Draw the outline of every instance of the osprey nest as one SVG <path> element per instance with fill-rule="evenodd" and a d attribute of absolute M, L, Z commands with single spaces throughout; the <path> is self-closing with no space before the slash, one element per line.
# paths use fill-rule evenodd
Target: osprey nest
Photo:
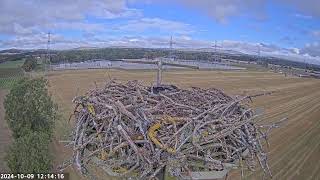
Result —
<path fill-rule="evenodd" d="M 180 89 L 172 85 L 163 87 L 148 87 L 141 84 L 137 81 L 130 81 L 125 84 L 110 80 L 103 88 L 97 88 L 88 92 L 83 96 L 75 97 L 73 101 L 75 105 L 74 114 L 76 121 L 72 135 L 73 157 L 69 165 L 73 164 L 82 174 L 88 173 L 87 168 L 88 163 L 92 163 L 106 171 L 109 175 L 137 179 L 154 179 L 165 168 L 167 173 L 176 177 L 186 177 L 193 171 L 221 171 L 232 166 L 245 168 L 254 171 L 259 165 L 267 175 L 271 175 L 267 160 L 267 154 L 260 140 L 266 140 L 271 129 L 278 126 L 279 122 L 267 125 L 258 125 L 256 121 L 257 116 L 247 105 L 253 96 L 249 96 L 232 98 L 221 91 L 213 88 L 205 89 L 198 88 Z"/>

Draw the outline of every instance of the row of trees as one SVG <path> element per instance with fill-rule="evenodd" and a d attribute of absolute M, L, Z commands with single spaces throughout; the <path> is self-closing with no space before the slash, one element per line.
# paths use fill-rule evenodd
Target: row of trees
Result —
<path fill-rule="evenodd" d="M 168 57 L 171 52 L 169 49 L 159 49 L 137 48 L 101 48 L 99 49 L 73 50 L 56 51 L 52 53 L 52 57 L 51 62 L 55 64 L 66 62 L 78 62 L 96 59 L 116 60 L 119 59 L 137 59 L 144 58 L 153 59 L 157 57 Z M 306 66 L 303 62 L 296 62 L 278 58 L 272 57 L 260 57 L 252 55 L 244 54 L 233 54 L 217 52 L 219 53 L 215 54 L 214 52 L 194 51 L 186 51 L 176 50 L 171 54 L 177 59 L 193 60 L 214 61 L 218 61 L 222 58 L 250 62 L 255 62 L 260 61 L 264 65 L 268 63 L 284 66 L 290 66 L 298 68 L 305 68 Z M 320 71 L 320 66 L 314 65 L 313 64 L 312 69 Z"/>
<path fill-rule="evenodd" d="M 44 78 L 38 79 L 26 79 L 26 78 L 19 81 L 10 91 L 10 92 L 6 97 L 4 104 L 6 114 L 5 117 L 10 129 L 13 131 L 14 142 L 9 149 L 6 160 L 9 168 L 13 172 L 26 172 L 30 173 L 43 172 L 49 172 L 51 168 L 51 157 L 49 153 L 49 144 L 53 133 L 54 121 L 57 117 L 57 106 L 52 101 L 47 89 L 47 82 Z"/>
<path fill-rule="evenodd" d="M 116 60 L 121 59 L 137 59 L 144 58 L 153 59 L 157 57 L 166 57 L 170 56 L 171 52 L 169 49 L 157 49 L 135 48 L 104 48 L 100 49 L 76 50 L 68 50 L 55 52 L 52 56 L 51 62 L 55 64 L 55 63 L 68 62 L 78 62 L 96 59 Z M 212 56 L 216 55 L 212 52 L 187 51 L 174 51 L 171 55 L 178 59 L 195 60 L 213 60 L 216 59 Z"/>
<path fill-rule="evenodd" d="M 171 51 L 168 49 L 162 49 L 140 48 L 100 48 L 98 49 L 85 49 L 71 50 L 55 51 L 51 51 L 51 63 L 56 64 L 66 62 L 78 62 L 85 61 L 93 59 L 105 59 L 109 60 L 126 59 L 134 59 L 147 58 L 152 59 L 158 57 L 169 56 Z M 214 56 L 222 57 L 223 58 L 243 61 L 252 62 L 259 61 L 259 60 L 263 61 L 267 60 L 269 63 L 284 66 L 290 66 L 298 68 L 306 68 L 305 63 L 301 62 L 297 62 L 291 61 L 285 59 L 272 57 L 259 57 L 254 55 L 242 54 L 236 54 L 219 52 L 216 54 L 213 52 L 195 51 L 191 50 L 187 51 L 176 50 L 172 53 L 177 59 L 196 60 L 202 60 L 209 61 L 218 60 Z M 24 58 L 29 58 L 46 55 L 46 50 L 38 50 L 30 52 L 21 52 L 16 50 L 12 52 L 20 52 L 17 54 L 0 54 L 0 63 L 5 61 L 18 60 Z M 320 65 L 309 65 L 306 69 L 311 69 L 315 70 L 320 71 Z M 28 67 L 33 67 L 31 66 L 25 66 Z"/>

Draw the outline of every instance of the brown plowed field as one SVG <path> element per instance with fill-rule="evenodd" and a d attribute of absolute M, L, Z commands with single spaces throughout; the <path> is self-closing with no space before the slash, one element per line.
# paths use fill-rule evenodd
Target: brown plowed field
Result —
<path fill-rule="evenodd" d="M 254 94 L 258 92 L 269 91 L 276 91 L 272 95 L 255 98 L 252 104 L 253 108 L 259 107 L 264 109 L 264 115 L 261 117 L 264 122 L 270 122 L 278 120 L 284 117 L 290 118 L 285 125 L 273 131 L 271 135 L 270 142 L 269 156 L 270 166 L 275 179 L 295 179 L 299 180 L 314 179 L 320 179 L 320 80 L 291 77 L 285 77 L 281 74 L 276 74 L 268 72 L 246 71 L 240 71 L 236 72 L 228 71 L 169 71 L 164 73 L 164 81 L 167 83 L 174 83 L 181 87 L 189 87 L 193 86 L 204 87 L 213 87 L 222 89 L 228 93 L 234 95 Z M 149 71 L 132 71 L 110 70 L 79 70 L 73 71 L 55 72 L 49 75 L 50 89 L 63 114 L 62 119 L 56 125 L 56 138 L 53 148 L 56 158 L 55 163 L 58 164 L 68 155 L 70 155 L 70 150 L 66 149 L 57 141 L 65 139 L 71 126 L 67 121 L 72 108 L 71 100 L 76 94 L 81 95 L 90 88 L 95 88 L 95 81 L 100 87 L 109 77 L 124 81 L 137 79 L 148 85 L 155 79 L 155 72 Z M 254 173 L 245 172 L 249 179 L 262 179 L 262 172 L 258 170 Z M 239 177 L 236 171 L 231 174 L 230 179 L 238 179 Z M 70 170 L 72 179 L 78 179 L 73 170 Z"/>

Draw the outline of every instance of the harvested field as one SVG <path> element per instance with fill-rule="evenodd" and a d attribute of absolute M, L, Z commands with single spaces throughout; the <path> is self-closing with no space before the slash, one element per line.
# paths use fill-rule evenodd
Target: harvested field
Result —
<path fill-rule="evenodd" d="M 23 63 L 23 61 L 14 61 L 10 62 L 0 63 L 0 88 L 4 88 L 8 89 L 16 82 L 21 79 L 24 75 L 24 74 L 21 68 L 20 68 Z"/>
<path fill-rule="evenodd" d="M 284 77 L 283 75 L 266 72 L 248 71 L 229 72 L 223 71 L 169 71 L 164 73 L 164 83 L 172 83 L 184 88 L 193 86 L 205 88 L 210 87 L 221 89 L 232 95 L 241 95 L 254 94 L 258 92 L 269 91 L 276 91 L 272 95 L 259 97 L 253 100 L 253 106 L 263 108 L 265 113 L 261 119 L 265 122 L 272 122 L 287 117 L 289 118 L 286 125 L 274 130 L 271 134 L 269 141 L 271 145 L 269 157 L 269 163 L 275 179 L 320 179 L 320 164 L 319 160 L 320 154 L 320 81 L 315 79 L 309 79 L 293 77 Z M 64 135 L 68 134 L 72 125 L 68 123 L 69 114 L 72 110 L 72 100 L 74 96 L 82 94 L 90 88 L 95 88 L 95 81 L 98 86 L 104 84 L 106 79 L 110 77 L 115 78 L 120 81 L 132 80 L 136 79 L 147 85 L 154 81 L 155 72 L 151 71 L 131 71 L 109 70 L 80 70 L 76 71 L 71 71 L 55 72 L 48 77 L 51 85 L 50 90 L 63 113 L 63 119 L 56 124 L 56 136 L 54 145 L 54 150 L 56 159 L 55 163 L 58 164 L 70 154 L 71 150 L 64 148 L 58 140 L 63 139 L 67 139 Z M 258 172 L 245 174 L 251 179 L 261 179 L 263 174 L 260 169 Z M 73 170 L 68 169 L 73 180 L 78 177 Z M 231 174 L 231 179 L 235 179 L 239 178 L 237 170 Z"/>

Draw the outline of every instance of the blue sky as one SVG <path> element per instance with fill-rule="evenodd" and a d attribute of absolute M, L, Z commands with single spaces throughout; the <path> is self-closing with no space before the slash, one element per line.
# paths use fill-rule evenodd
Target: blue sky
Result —
<path fill-rule="evenodd" d="M 144 47 L 168 47 L 168 41 L 172 35 L 175 42 L 175 48 L 210 48 L 215 40 L 222 49 L 229 49 L 254 54 L 259 46 L 265 55 L 286 56 L 299 59 L 308 58 L 314 60 L 319 60 L 320 52 L 320 1 L 316 0 L 268 0 L 160 0 L 80 0 L 76 3 L 72 0 L 50 0 L 44 1 L 31 0 L 27 1 L 19 0 L 1 0 L 0 5 L 0 49 L 13 48 L 45 48 L 48 30 L 52 33 L 52 49 L 66 49 L 86 46 L 95 47 L 121 46 Z"/>
<path fill-rule="evenodd" d="M 301 48 L 307 43 L 313 40 L 312 31 L 315 30 L 320 29 L 320 19 L 306 15 L 300 14 L 300 12 L 292 8 L 280 4 L 276 4 L 270 1 L 262 11 L 265 11 L 262 18 L 249 16 L 245 13 L 234 17 L 227 18 L 225 22 L 222 23 L 213 19 L 205 14 L 198 11 L 183 7 L 178 4 L 173 3 L 168 6 L 168 4 L 150 4 L 146 6 L 142 4 L 132 6 L 133 8 L 142 9 L 146 17 L 154 18 L 158 18 L 183 22 L 192 25 L 194 28 L 195 32 L 190 34 L 193 38 L 205 40 L 226 40 L 226 39 L 239 41 L 260 42 L 278 45 L 284 47 L 293 47 L 293 46 Z M 166 35 L 175 34 L 174 32 L 167 32 Z M 144 32 L 148 35 L 152 35 L 152 32 Z"/>

